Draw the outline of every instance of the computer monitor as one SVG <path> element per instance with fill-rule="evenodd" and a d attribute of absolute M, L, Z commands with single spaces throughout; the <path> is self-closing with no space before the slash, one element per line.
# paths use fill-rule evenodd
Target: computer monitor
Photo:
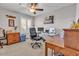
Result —
<path fill-rule="evenodd" d="M 43 32 L 44 32 L 44 28 L 42 27 L 38 27 L 38 31 Z"/>
<path fill-rule="evenodd" d="M 55 28 L 50 28 L 49 31 L 49 33 L 55 33 Z"/>

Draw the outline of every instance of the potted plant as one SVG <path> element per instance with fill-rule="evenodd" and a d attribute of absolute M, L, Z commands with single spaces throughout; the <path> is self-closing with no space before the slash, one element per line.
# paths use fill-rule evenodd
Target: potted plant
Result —
<path fill-rule="evenodd" d="M 79 17 L 76 24 L 75 22 L 75 26 L 74 24 L 75 28 L 79 28 Z"/>

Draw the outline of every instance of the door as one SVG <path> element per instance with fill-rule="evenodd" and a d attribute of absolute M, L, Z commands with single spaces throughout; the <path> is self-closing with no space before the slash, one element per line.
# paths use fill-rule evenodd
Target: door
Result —
<path fill-rule="evenodd" d="M 26 32 L 26 26 L 27 28 L 26 23 L 26 18 L 21 17 L 21 32 L 24 33 Z"/>

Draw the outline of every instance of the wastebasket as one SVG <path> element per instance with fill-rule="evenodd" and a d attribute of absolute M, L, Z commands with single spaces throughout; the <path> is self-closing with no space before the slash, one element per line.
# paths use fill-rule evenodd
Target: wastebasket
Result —
<path fill-rule="evenodd" d="M 24 34 L 20 34 L 20 41 L 22 42 L 26 40 L 26 35 Z"/>

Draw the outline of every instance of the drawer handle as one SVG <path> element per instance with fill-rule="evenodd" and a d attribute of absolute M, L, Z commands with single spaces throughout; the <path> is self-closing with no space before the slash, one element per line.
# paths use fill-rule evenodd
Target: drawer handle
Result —
<path fill-rule="evenodd" d="M 15 41 L 17 40 L 12 40 Z"/>

